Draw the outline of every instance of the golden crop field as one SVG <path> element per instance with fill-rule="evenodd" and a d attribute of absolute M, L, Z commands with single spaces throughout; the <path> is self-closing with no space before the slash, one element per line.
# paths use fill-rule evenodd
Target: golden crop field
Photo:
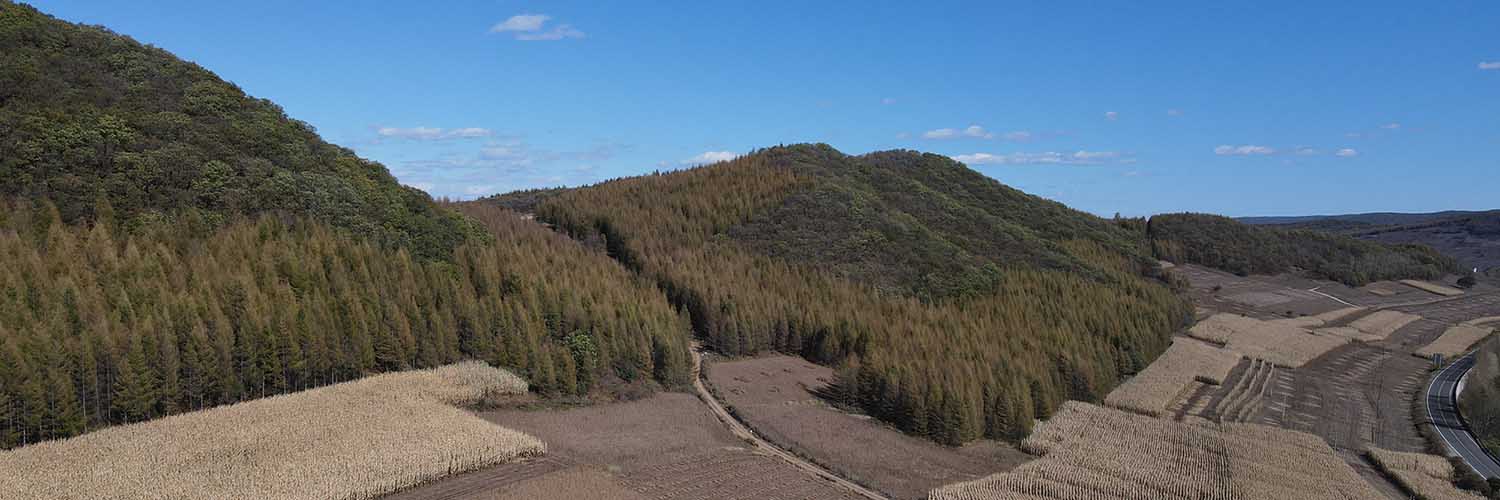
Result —
<path fill-rule="evenodd" d="M 1451 358 L 1467 351 L 1469 347 L 1489 336 L 1493 332 L 1493 328 L 1462 324 L 1448 328 L 1438 339 L 1414 352 L 1419 356 L 1429 358 L 1439 353 L 1446 357 Z"/>
<path fill-rule="evenodd" d="M 1164 415 L 1168 407 L 1181 396 L 1199 378 L 1220 385 L 1241 359 L 1240 355 L 1193 339 L 1176 339 L 1166 352 L 1144 370 L 1116 388 L 1106 398 L 1105 403 L 1113 407 L 1159 417 Z"/>
<path fill-rule="evenodd" d="M 1296 368 L 1324 353 L 1350 341 L 1340 336 L 1317 333 L 1283 320 L 1265 321 L 1229 313 L 1221 313 L 1212 316 L 1200 322 L 1189 330 L 1188 335 L 1194 338 L 1224 345 L 1230 350 L 1252 359 L 1261 359 L 1279 366 Z"/>
<path fill-rule="evenodd" d="M 1417 280 L 1401 280 L 1400 283 L 1435 294 L 1450 297 L 1462 295 L 1465 293 L 1463 290 L 1436 284 L 1430 282 Z"/>
<path fill-rule="evenodd" d="M 1030 437 L 1022 443 L 1023 448 L 1042 457 L 1010 471 L 933 490 L 932 500 L 1220 500 L 1241 499 L 1366 500 L 1382 497 L 1319 437 L 1267 426 L 1244 424 L 1191 424 L 1152 418 L 1078 402 L 1068 402 L 1049 420 L 1037 426 Z"/>
<path fill-rule="evenodd" d="M 1421 319 L 1419 316 L 1396 311 L 1385 310 L 1387 311 L 1379 311 L 1349 323 L 1351 327 L 1383 339 L 1406 325 Z"/>
<path fill-rule="evenodd" d="M 1367 451 L 1369 456 L 1383 472 L 1394 479 L 1404 488 L 1419 498 L 1427 500 L 1483 500 L 1482 495 L 1457 488 L 1451 481 L 1454 473 L 1453 467 L 1447 459 L 1439 456 L 1416 453 L 1404 453 L 1372 448 Z"/>
<path fill-rule="evenodd" d="M 489 395 L 526 392 L 526 382 L 509 373 L 476 361 L 432 369 L 385 374 L 345 383 L 102 430 L 76 437 L 0 452 L 0 498 L 51 499 L 164 499 L 249 498 L 268 500 L 333 499 L 368 499 L 442 477 L 542 453 L 545 445 L 533 437 L 489 423 L 453 405 L 472 404 Z"/>

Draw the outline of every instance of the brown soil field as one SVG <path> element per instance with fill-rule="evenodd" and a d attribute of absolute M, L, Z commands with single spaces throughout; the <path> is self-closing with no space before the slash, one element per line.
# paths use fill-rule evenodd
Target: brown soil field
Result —
<path fill-rule="evenodd" d="M 536 498 L 545 500 L 583 498 L 646 498 L 658 500 L 741 499 L 797 500 L 810 498 L 853 499 L 846 493 L 775 458 L 753 452 L 726 429 L 695 396 L 679 393 L 660 393 L 642 400 L 564 409 L 502 409 L 478 413 L 485 420 L 524 430 L 548 443 L 547 459 L 554 463 L 539 475 L 509 470 L 521 466 L 513 465 L 487 469 L 423 486 L 392 498 L 399 500 L 478 500 Z M 505 477 L 486 479 L 486 474 Z"/>
<path fill-rule="evenodd" d="M 982 441 L 956 448 L 942 446 L 926 440 L 909 436 L 867 417 L 843 412 L 825 403 L 811 392 L 824 387 L 834 378 L 832 370 L 795 357 L 775 355 L 748 359 L 712 362 L 706 369 L 707 378 L 723 401 L 734 408 L 735 413 L 765 439 L 834 471 L 845 477 L 880 491 L 893 498 L 910 499 L 926 498 L 927 492 L 941 485 L 975 479 L 1013 468 L 1031 457 L 1003 443 Z"/>

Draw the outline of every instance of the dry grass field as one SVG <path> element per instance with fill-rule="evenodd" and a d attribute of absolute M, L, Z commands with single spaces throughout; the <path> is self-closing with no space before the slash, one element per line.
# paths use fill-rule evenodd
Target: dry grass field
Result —
<path fill-rule="evenodd" d="M 1241 355 L 1196 340 L 1179 338 L 1155 361 L 1144 370 L 1116 388 L 1105 399 L 1106 405 L 1155 417 L 1166 416 L 1170 407 L 1199 379 L 1215 384 L 1221 384 L 1240 361 Z"/>
<path fill-rule="evenodd" d="M 1416 351 L 1416 355 L 1431 359 L 1438 353 L 1450 359 L 1468 350 L 1470 346 L 1487 337 L 1493 332 L 1492 328 L 1464 324 L 1448 328 L 1438 339 Z"/>
<path fill-rule="evenodd" d="M 932 491 L 932 500 L 1050 499 L 1067 500 L 1115 499 L 1138 500 L 1300 499 L 1311 500 L 1369 500 L 1383 497 L 1318 437 L 1264 426 L 1240 424 L 1190 424 L 1151 418 L 1077 402 L 1068 402 L 1054 417 L 1038 426 L 1022 446 L 1043 457 L 1012 470 L 974 481 L 946 486 Z"/>
<path fill-rule="evenodd" d="M 368 499 L 442 477 L 543 453 L 543 443 L 528 435 L 491 424 L 454 405 L 469 405 L 491 395 L 526 392 L 526 383 L 507 372 L 474 362 L 426 370 L 385 374 L 336 385 L 103 430 L 70 439 L 39 444 L 0 453 L 0 499 L 194 499 L 209 498 L 302 499 Z"/>
<path fill-rule="evenodd" d="M 1348 339 L 1335 335 L 1321 334 L 1313 332 L 1287 321 L 1265 321 L 1235 314 L 1222 313 L 1214 315 L 1199 323 L 1189 330 L 1188 336 L 1223 345 L 1228 349 L 1248 358 L 1261 359 L 1284 367 L 1295 368 L 1341 345 L 1348 343 Z"/>
<path fill-rule="evenodd" d="M 1454 470 L 1450 462 L 1443 457 L 1418 453 L 1404 453 L 1372 448 L 1367 451 L 1370 458 L 1385 474 L 1391 477 L 1411 494 L 1422 500 L 1483 500 L 1484 496 L 1459 489 L 1452 482 Z"/>
<path fill-rule="evenodd" d="M 1415 280 L 1401 280 L 1400 283 L 1415 288 L 1434 294 L 1447 297 L 1452 297 L 1462 295 L 1466 292 L 1462 290 L 1425 281 Z"/>
<path fill-rule="evenodd" d="M 830 407 L 811 392 L 825 386 L 834 376 L 832 369 L 810 363 L 802 358 L 780 355 L 712 362 L 705 373 L 722 401 L 732 406 L 739 417 L 765 439 L 849 478 L 878 490 L 894 499 L 922 499 L 933 488 L 946 484 L 979 478 L 1020 464 L 1031 457 L 1007 444 L 983 440 L 956 447 L 941 446 L 930 441 L 906 435 L 877 421 Z"/>

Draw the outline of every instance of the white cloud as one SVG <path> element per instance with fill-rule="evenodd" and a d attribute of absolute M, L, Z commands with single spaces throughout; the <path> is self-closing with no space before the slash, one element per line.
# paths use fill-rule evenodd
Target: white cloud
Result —
<path fill-rule="evenodd" d="M 947 139 L 959 137 L 959 131 L 951 128 L 943 128 L 925 132 L 922 134 L 922 138 L 927 139 Z"/>
<path fill-rule="evenodd" d="M 495 25 L 490 29 L 490 33 L 512 33 L 516 40 L 529 41 L 545 41 L 560 40 L 570 38 L 584 38 L 587 34 L 574 28 L 569 24 L 558 24 L 549 29 L 544 31 L 546 23 L 553 18 L 543 14 L 519 14 Z"/>
<path fill-rule="evenodd" d="M 976 125 L 971 125 L 963 130 L 963 135 L 968 137 L 989 139 L 994 137 L 994 135 L 980 126 Z"/>
<path fill-rule="evenodd" d="M 896 138 L 899 139 L 907 139 L 909 138 L 911 134 L 903 131 L 896 134 Z"/>
<path fill-rule="evenodd" d="M 891 105 L 897 103 L 896 99 L 890 97 L 886 97 L 881 100 L 881 104 L 886 105 Z"/>
<path fill-rule="evenodd" d="M 1109 120 L 1113 121 L 1119 119 L 1119 113 L 1114 111 L 1109 111 L 1104 113 L 1104 117 Z"/>
<path fill-rule="evenodd" d="M 1028 131 L 1014 131 L 998 134 L 979 125 L 971 125 L 962 129 L 948 128 L 943 128 L 931 130 L 922 133 L 921 137 L 925 139 L 940 140 L 963 138 L 990 139 L 1000 138 L 1014 142 L 1025 142 L 1037 138 L 1036 134 Z"/>
<path fill-rule="evenodd" d="M 683 165 L 702 165 L 716 163 L 734 159 L 739 156 L 734 153 L 726 151 L 709 151 L 679 162 Z"/>
<path fill-rule="evenodd" d="M 1276 150 L 1269 147 L 1254 145 L 1243 145 L 1239 146 L 1221 145 L 1214 149 L 1214 154 L 1222 156 L 1241 156 L 1264 155 L 1274 154 Z"/>
<path fill-rule="evenodd" d="M 375 132 L 380 139 L 395 139 L 429 141 L 456 139 L 481 138 L 493 136 L 493 132 L 489 129 L 473 127 L 453 129 L 426 127 L 401 128 L 397 127 L 378 127 Z"/>
<path fill-rule="evenodd" d="M 1293 149 L 1294 154 L 1304 156 L 1318 155 L 1322 152 L 1312 147 L 1303 146 L 1299 146 Z"/>
<path fill-rule="evenodd" d="M 1381 126 L 1380 128 L 1388 130 L 1396 130 L 1401 128 L 1401 123 L 1389 123 Z"/>
<path fill-rule="evenodd" d="M 1126 162 L 1122 153 L 1110 151 L 1077 151 L 1071 153 L 1059 152 L 1019 153 L 1003 154 L 977 153 L 953 156 L 954 160 L 970 165 L 1028 165 L 1043 164 L 1066 165 L 1091 165 L 1104 163 L 1116 160 Z"/>
<path fill-rule="evenodd" d="M 1494 61 L 1492 62 L 1480 62 L 1477 67 L 1481 70 L 1500 70 L 1500 61 Z"/>
<path fill-rule="evenodd" d="M 1338 150 L 1335 154 L 1336 156 L 1346 158 L 1355 157 L 1360 154 L 1357 150 L 1350 148 L 1345 148 Z"/>
<path fill-rule="evenodd" d="M 539 31 L 546 22 L 552 18 L 550 16 L 541 14 L 521 14 L 513 16 L 502 22 L 495 25 L 491 28 L 490 32 L 494 33 L 511 32 L 532 32 Z"/>
<path fill-rule="evenodd" d="M 465 194 L 472 196 L 480 196 L 484 195 L 495 194 L 495 186 L 491 185 L 472 185 L 464 188 L 463 190 Z"/>

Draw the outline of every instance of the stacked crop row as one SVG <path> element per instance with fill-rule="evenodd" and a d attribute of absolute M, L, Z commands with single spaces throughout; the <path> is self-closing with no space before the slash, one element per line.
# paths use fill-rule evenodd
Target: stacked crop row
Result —
<path fill-rule="evenodd" d="M 1451 358 L 1468 350 L 1468 348 L 1491 334 L 1493 330 L 1488 327 L 1483 327 L 1467 324 L 1461 324 L 1447 329 L 1438 339 L 1416 351 L 1416 355 L 1427 358 L 1432 358 L 1438 354 Z"/>
<path fill-rule="evenodd" d="M 1318 437 L 1264 426 L 1241 424 L 1188 424 L 1146 417 L 1077 402 L 1069 402 L 1051 419 L 1038 426 L 1022 447 L 1044 456 L 1009 472 L 939 488 L 930 494 L 933 500 L 1051 499 L 1062 500 L 1212 500 L 1249 499 L 1365 500 L 1381 497 Z"/>
<path fill-rule="evenodd" d="M 1144 370 L 1111 392 L 1105 400 L 1106 404 L 1113 407 L 1158 417 L 1163 416 L 1167 408 L 1183 394 L 1197 379 L 1220 385 L 1241 359 L 1239 355 L 1192 339 L 1177 339 L 1166 352 Z"/>
<path fill-rule="evenodd" d="M 455 406 L 477 402 L 491 395 L 525 393 L 528 384 L 511 374 L 476 361 L 421 371 L 392 373 L 282 396 L 277 396 L 98 431 L 82 436 L 0 452 L 0 498 L 55 499 L 95 498 L 138 499 L 252 498 L 263 499 L 368 499 L 453 474 L 542 453 L 545 445 L 533 437 L 491 424 Z"/>
<path fill-rule="evenodd" d="M 1452 297 L 1462 295 L 1465 293 L 1463 290 L 1436 284 L 1430 282 L 1417 280 L 1401 280 L 1400 283 L 1431 293 L 1447 297 Z"/>
<path fill-rule="evenodd" d="M 1238 380 L 1233 388 L 1220 402 L 1215 411 L 1218 420 L 1222 422 L 1242 422 L 1247 421 L 1259 407 L 1275 374 L 1275 365 L 1257 359 L 1252 361 L 1250 367 Z"/>
<path fill-rule="evenodd" d="M 1227 349 L 1234 351 L 1245 357 L 1260 359 L 1283 367 L 1296 368 L 1332 349 L 1347 343 L 1347 339 L 1334 335 L 1319 334 L 1283 321 L 1264 321 L 1233 314 L 1224 313 L 1214 315 L 1199 323 L 1189 330 L 1188 336 L 1207 341 L 1225 345 Z"/>
<path fill-rule="evenodd" d="M 1380 469 L 1420 500 L 1481 500 L 1485 497 L 1475 493 L 1458 489 L 1452 482 L 1454 470 L 1449 460 L 1439 456 L 1416 453 L 1403 453 L 1371 448 L 1367 453 Z"/>

